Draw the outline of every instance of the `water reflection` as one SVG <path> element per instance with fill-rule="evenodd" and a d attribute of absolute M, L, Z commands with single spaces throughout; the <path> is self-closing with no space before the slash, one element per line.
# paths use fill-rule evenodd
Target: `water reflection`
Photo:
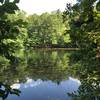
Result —
<path fill-rule="evenodd" d="M 1 96 L 2 100 L 6 100 L 9 94 L 11 94 L 19 96 L 21 92 L 21 91 L 15 88 L 9 87 L 11 86 L 4 83 L 0 82 L 0 98 Z"/>
<path fill-rule="evenodd" d="M 21 61 L 19 64 L 15 64 L 7 67 L 1 71 L 0 72 L 0 81 L 5 82 L 13 88 L 15 88 L 21 90 L 21 92 L 20 97 L 15 96 L 10 94 L 7 100 L 71 100 L 71 99 L 67 94 L 67 92 L 72 92 L 78 89 L 80 83 L 78 80 L 71 77 L 69 76 L 71 75 L 68 70 L 70 66 L 68 66 L 69 58 L 71 52 L 61 51 L 36 50 L 32 50 L 31 52 L 29 51 L 19 54 L 21 59 Z"/>
<path fill-rule="evenodd" d="M 20 85 L 16 84 L 12 86 L 17 87 L 19 86 L 19 88 L 22 92 L 21 96 L 20 97 L 20 98 L 15 96 L 11 96 L 7 99 L 10 100 L 71 100 L 71 98 L 67 96 L 67 93 L 65 92 L 70 92 L 70 93 L 77 90 L 80 84 L 81 83 L 77 80 L 70 77 L 68 80 L 66 80 L 62 81 L 58 86 L 58 84 L 53 82 L 49 80 L 48 81 L 44 81 L 40 79 L 39 79 L 35 81 L 31 79 L 28 79 L 26 83 L 22 84 L 24 83 L 18 84 Z"/>

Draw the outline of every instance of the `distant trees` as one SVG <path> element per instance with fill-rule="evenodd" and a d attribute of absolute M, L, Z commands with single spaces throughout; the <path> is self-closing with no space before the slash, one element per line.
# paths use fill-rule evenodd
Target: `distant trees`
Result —
<path fill-rule="evenodd" d="M 42 47 L 52 47 L 53 45 L 57 45 L 58 47 L 63 46 L 67 46 L 65 45 L 67 42 L 65 37 L 64 39 L 64 33 L 66 28 L 64 23 L 63 22 L 62 12 L 61 12 L 58 10 L 51 13 L 52 14 L 46 13 L 44 13 L 41 15 L 40 16 L 35 14 L 28 17 L 28 27 L 29 41 L 31 46 Z"/>

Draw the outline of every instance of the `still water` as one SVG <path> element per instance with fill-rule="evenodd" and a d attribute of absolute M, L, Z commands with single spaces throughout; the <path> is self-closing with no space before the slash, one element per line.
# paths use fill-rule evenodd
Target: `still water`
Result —
<path fill-rule="evenodd" d="M 5 82 L 11 86 L 13 88 L 18 89 L 21 91 L 20 96 L 12 95 L 10 94 L 7 98 L 7 100 L 73 100 L 66 94 L 72 92 L 77 91 L 78 88 L 80 84 L 80 81 L 72 74 L 74 73 L 70 73 L 68 69 L 70 69 L 69 62 L 69 58 L 72 51 L 58 50 L 33 50 L 23 53 L 19 53 L 19 54 L 21 58 L 21 62 L 22 63 L 9 66 L 4 70 L 0 72 L 0 81 Z M 0 100 L 2 100 L 1 98 Z"/>

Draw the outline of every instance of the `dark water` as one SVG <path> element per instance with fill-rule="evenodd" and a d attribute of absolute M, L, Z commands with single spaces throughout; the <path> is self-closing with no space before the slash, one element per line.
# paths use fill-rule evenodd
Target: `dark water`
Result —
<path fill-rule="evenodd" d="M 8 97 L 7 100 L 73 100 L 67 95 L 68 91 L 70 93 L 77 90 L 80 84 L 79 80 L 72 74 L 74 73 L 70 73 L 68 69 L 70 68 L 69 63 L 69 57 L 72 51 L 71 52 L 62 50 L 58 51 L 44 50 L 32 50 L 31 52 L 19 53 L 19 54 L 21 58 L 21 63 L 10 66 L 9 66 L 4 70 L 0 72 L 0 81 L 5 82 L 11 86 L 13 88 L 15 88 L 21 90 L 21 93 L 19 97 L 15 95 L 11 95 L 11 93 Z"/>

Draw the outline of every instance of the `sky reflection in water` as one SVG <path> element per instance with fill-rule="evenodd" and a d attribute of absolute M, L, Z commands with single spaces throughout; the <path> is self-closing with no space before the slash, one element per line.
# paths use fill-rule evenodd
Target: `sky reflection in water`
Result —
<path fill-rule="evenodd" d="M 21 90 L 21 92 L 20 97 L 19 97 L 15 95 L 9 95 L 7 99 L 8 100 L 71 100 L 71 99 L 67 94 L 67 93 L 72 92 L 78 89 L 80 82 L 76 79 L 72 78 L 75 76 L 73 71 L 70 73 L 71 72 L 67 69 L 71 69 L 71 65 L 70 67 L 69 64 L 70 54 L 73 52 L 68 52 L 63 50 L 59 51 L 61 50 L 56 51 L 56 50 L 34 50 L 27 52 L 23 53 L 21 52 L 22 59 L 23 62 L 17 65 L 13 65 L 8 69 L 2 73 L 0 75 L 1 79 L 4 83 L 5 80 L 8 84 L 10 84 L 12 88 L 15 88 Z M 73 77 L 70 77 L 71 76 Z"/>
<path fill-rule="evenodd" d="M 13 84 L 12 87 L 15 88 L 20 89 L 22 91 L 22 95 L 21 93 L 20 97 L 14 96 L 15 95 L 9 96 L 7 100 L 71 100 L 71 99 L 67 94 L 67 92 L 72 92 L 77 90 L 80 84 L 80 81 L 71 77 L 68 78 L 70 79 L 60 82 L 60 84 L 55 83 L 49 80 L 50 81 L 43 81 L 40 79 L 39 79 L 35 81 L 31 79 L 27 78 L 27 82 L 23 84 L 22 83 L 20 84 Z"/>

